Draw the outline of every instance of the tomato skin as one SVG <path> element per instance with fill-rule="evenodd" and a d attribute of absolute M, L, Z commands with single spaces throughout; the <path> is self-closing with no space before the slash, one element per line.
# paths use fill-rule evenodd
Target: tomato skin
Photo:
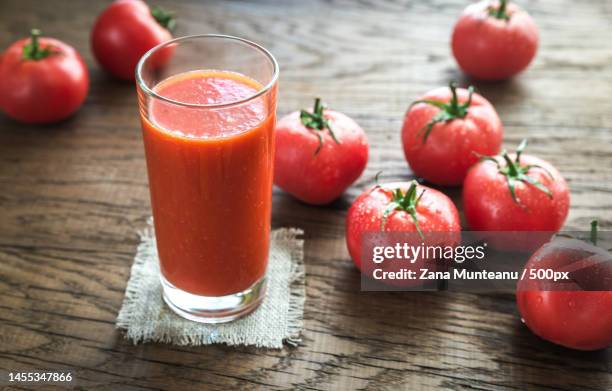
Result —
<path fill-rule="evenodd" d="M 596 350 L 612 346 L 612 291 L 594 291 L 572 290 L 547 290 L 541 281 L 519 280 L 516 294 L 517 304 L 521 317 L 530 330 L 542 338 L 565 347 L 581 350 Z M 582 243 L 592 249 L 581 250 L 579 246 L 567 246 L 567 239 L 561 247 L 554 242 L 545 245 L 536 252 L 526 264 L 526 268 L 550 268 L 554 270 L 567 270 L 568 266 L 587 263 L 607 262 L 609 274 L 612 259 L 610 254 L 596 247 Z M 598 280 L 602 280 L 605 276 L 595 275 Z"/>
<path fill-rule="evenodd" d="M 41 48 L 52 47 L 53 54 L 38 60 L 23 59 L 23 46 L 30 43 L 30 38 L 22 39 L 14 43 L 6 49 L 0 58 L 0 107 L 8 116 L 25 123 L 36 124 L 53 123 L 64 119 L 75 113 L 85 100 L 89 86 L 89 76 L 87 68 L 79 53 L 72 47 L 56 39 L 41 37 L 38 42 Z"/>
<path fill-rule="evenodd" d="M 423 144 L 423 130 L 440 109 L 431 105 L 423 103 L 418 103 L 412 106 L 406 113 L 402 129 L 402 140 L 405 157 L 413 172 L 418 176 L 434 184 L 445 186 L 456 186 L 462 183 L 469 168 L 479 160 L 479 155 L 494 155 L 499 152 L 503 136 L 503 127 L 500 119 L 492 105 L 484 97 L 474 93 L 466 118 L 458 118 L 442 123 L 435 124 Z M 431 90 L 418 100 L 424 99 L 447 103 L 451 100 L 450 88 L 445 87 Z M 462 104 L 468 101 L 468 91 L 464 89 L 457 89 L 458 101 Z"/>
<path fill-rule="evenodd" d="M 543 192 L 532 185 L 519 181 L 515 182 L 515 193 L 520 203 L 516 203 L 511 196 L 505 176 L 499 173 L 495 163 L 488 161 L 482 161 L 473 166 L 469 171 L 465 179 L 463 187 L 463 211 L 468 225 L 472 230 L 481 231 L 544 231 L 557 232 L 562 226 L 568 214 L 570 199 L 568 186 L 565 180 L 553 166 L 544 160 L 523 153 L 520 160 L 523 165 L 539 165 L 543 167 L 555 178 L 551 179 L 545 170 L 533 167 L 527 174 L 548 188 L 552 194 L 552 200 Z M 501 158 L 497 158 L 503 167 L 504 163 Z M 511 159 L 515 159 L 515 155 L 511 155 Z"/>
<path fill-rule="evenodd" d="M 102 12 L 98 17 L 92 30 L 91 39 L 92 50 L 99 64 L 108 72 L 117 78 L 130 81 L 135 79 L 135 68 L 139 60 L 148 50 L 161 43 L 172 39 L 172 34 L 155 20 L 147 4 L 140 0 L 117 0 Z M 160 66 L 167 62 L 172 54 L 172 50 L 166 50 L 156 59 Z"/>
<path fill-rule="evenodd" d="M 610 315 L 612 306 L 612 292 L 608 291 L 517 291 L 517 304 L 522 317 L 529 329 L 541 338 L 566 347 L 579 350 L 594 350 L 603 349 L 612 345 L 612 319 Z"/>
<path fill-rule="evenodd" d="M 460 68 L 471 77 L 482 80 L 501 80 L 509 78 L 524 70 L 530 63 L 535 56 L 538 47 L 539 35 L 537 27 L 531 16 L 513 3 L 509 3 L 506 11 L 510 18 L 508 21 L 496 18 L 488 14 L 488 9 L 492 4 L 497 6 L 497 2 L 483 1 L 467 7 L 456 23 L 452 36 L 452 52 Z"/>
<path fill-rule="evenodd" d="M 383 215 L 392 200 L 391 189 L 399 188 L 405 193 L 410 186 L 410 182 L 400 182 L 387 184 L 365 191 L 356 199 L 349 209 L 346 221 L 346 242 L 349 253 L 356 267 L 362 271 L 362 234 L 366 232 L 380 232 L 383 224 Z M 452 200 L 442 193 L 434 189 L 419 184 L 416 191 L 420 194 L 424 190 L 423 195 L 416 208 L 418 221 L 422 232 L 456 232 L 458 236 L 461 230 L 458 211 Z M 384 232 L 396 231 L 401 232 L 417 232 L 416 227 L 410 215 L 404 211 L 394 211 L 388 217 L 384 227 Z M 452 242 L 459 240 L 457 235 Z"/>
<path fill-rule="evenodd" d="M 335 142 L 327 130 L 320 131 L 308 128 L 301 123 L 299 111 L 293 112 L 280 119 L 275 130 L 275 144 L 276 142 L 274 181 L 275 185 L 307 204 L 320 205 L 326 204 L 336 199 L 362 174 L 368 161 L 369 147 L 365 133 L 357 123 L 342 113 L 332 110 L 324 110 L 324 117 L 330 121 L 333 130 L 340 143 Z M 323 145 L 318 153 L 314 154 L 319 146 L 319 141 L 315 132 L 319 133 L 323 140 Z"/>

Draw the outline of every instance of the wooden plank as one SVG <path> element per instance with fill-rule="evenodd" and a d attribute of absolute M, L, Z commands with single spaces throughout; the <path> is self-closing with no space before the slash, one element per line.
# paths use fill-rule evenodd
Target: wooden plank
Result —
<path fill-rule="evenodd" d="M 83 55 L 91 70 L 91 92 L 78 115 L 56 126 L 30 127 L 0 118 L 0 369 L 75 369 L 79 387 L 87 389 L 299 389 L 363 389 L 367 390 L 437 388 L 454 389 L 609 389 L 612 385 L 612 351 L 586 353 L 570 351 L 539 340 L 520 323 L 512 296 L 439 293 L 360 293 L 359 276 L 349 260 L 344 241 L 344 219 L 348 205 L 371 182 L 375 173 L 383 168 L 387 179 L 406 179 L 412 177 L 402 155 L 399 133 L 404 110 L 421 93 L 454 79 L 468 83 L 457 70 L 447 45 L 454 20 L 467 2 L 440 0 L 427 2 L 405 1 L 213 1 L 155 2 L 178 12 L 178 35 L 217 32 L 248 37 L 269 47 L 281 63 L 280 114 L 308 106 L 315 94 L 356 119 L 366 131 L 371 145 L 371 158 L 365 174 L 342 198 L 326 207 L 307 207 L 275 189 L 273 226 L 298 226 L 306 231 L 307 299 L 303 344 L 280 351 L 220 346 L 180 347 L 153 344 L 132 346 L 114 326 L 141 228 L 150 214 L 146 174 L 133 84 L 115 82 L 100 71 L 90 52 L 87 33 L 105 2 L 3 0 L 0 14 L 0 47 L 5 47 L 35 26 L 75 46 Z M 566 228 L 581 229 L 596 215 L 604 226 L 612 225 L 612 113 L 609 102 L 612 92 L 612 32 L 609 28 L 612 8 L 607 0 L 581 1 L 523 2 L 541 28 L 541 50 L 529 71 L 509 83 L 475 83 L 479 91 L 496 105 L 506 129 L 505 146 L 514 147 L 524 136 L 531 139 L 530 151 L 554 163 L 567 178 L 572 190 L 572 208 Z M 451 188 L 448 192 L 459 202 L 460 190 Z"/>

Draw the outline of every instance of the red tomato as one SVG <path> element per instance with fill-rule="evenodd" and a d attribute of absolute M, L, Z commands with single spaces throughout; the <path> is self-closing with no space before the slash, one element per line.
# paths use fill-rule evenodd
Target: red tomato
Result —
<path fill-rule="evenodd" d="M 0 107 L 7 115 L 21 122 L 38 124 L 55 122 L 64 119 L 74 113 L 81 105 L 86 97 L 89 85 L 89 79 L 87 67 L 78 52 L 70 46 L 58 40 L 51 38 L 39 38 L 40 31 L 33 29 L 31 38 L 22 39 L 9 46 L 0 58 Z"/>
<path fill-rule="evenodd" d="M 452 36 L 452 48 L 453 54 L 460 68 L 467 74 L 477 79 L 486 80 L 502 80 L 513 76 L 525 69 L 533 59 L 536 53 L 539 39 L 537 27 L 530 15 L 514 4 L 503 0 L 499 2 L 484 1 L 468 6 L 460 17 L 454 28 Z"/>
<path fill-rule="evenodd" d="M 375 187 L 361 194 L 350 207 L 346 222 L 346 240 L 349 253 L 356 267 L 361 270 L 363 265 L 361 256 L 363 233 L 370 232 L 390 231 L 405 232 L 447 232 L 459 234 L 461 230 L 458 212 L 450 198 L 438 191 L 416 183 L 416 181 L 387 184 Z M 449 245 L 458 243 L 458 236 L 452 235 Z"/>
<path fill-rule="evenodd" d="M 551 269 L 555 271 L 569 271 L 569 282 L 564 282 L 556 287 L 554 281 L 525 279 L 519 281 L 516 294 L 518 309 L 525 324 L 537 335 L 556 344 L 579 350 L 593 350 L 606 348 L 612 345 L 612 263 L 612 256 L 608 251 L 575 239 L 557 238 L 538 250 L 530 259 L 526 265 L 527 270 Z"/>
<path fill-rule="evenodd" d="M 463 209 L 466 220 L 470 228 L 477 231 L 545 231 L 556 232 L 561 228 L 567 216 L 570 200 L 568 185 L 559 172 L 550 164 L 536 157 L 522 154 L 527 143 L 525 139 L 519 147 L 516 155 L 509 155 L 504 152 L 503 156 L 489 157 L 473 166 L 466 176 L 463 187 Z"/>
<path fill-rule="evenodd" d="M 146 3 L 140 0 L 117 0 L 104 10 L 97 19 L 92 32 L 91 39 L 92 49 L 97 60 L 103 68 L 117 78 L 125 80 L 135 80 L 135 68 L 139 60 L 147 51 L 161 43 L 172 39 L 171 31 L 175 24 L 172 14 L 165 12 L 158 8 L 150 10 Z M 172 50 L 165 50 L 157 59 L 159 65 L 163 65 L 172 54 Z"/>
<path fill-rule="evenodd" d="M 434 184 L 447 186 L 461 184 L 469 168 L 478 161 L 480 155 L 493 155 L 498 153 L 502 142 L 503 132 L 502 124 L 494 108 L 485 98 L 472 92 L 472 87 L 468 90 L 457 89 L 452 82 L 449 88 L 439 88 L 429 92 L 412 104 L 405 116 L 402 131 L 402 140 L 406 159 L 415 174 Z"/>
<path fill-rule="evenodd" d="M 346 115 L 336 111 L 325 109 L 317 97 L 313 111 L 294 112 L 280 119 L 275 130 L 276 142 L 274 184 L 305 203 L 317 205 L 329 203 L 339 197 L 362 173 L 367 163 L 369 147 L 365 134 L 358 124 Z"/>

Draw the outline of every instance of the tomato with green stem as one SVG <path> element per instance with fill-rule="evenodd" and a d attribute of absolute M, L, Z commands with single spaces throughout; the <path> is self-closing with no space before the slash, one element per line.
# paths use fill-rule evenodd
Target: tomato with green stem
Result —
<path fill-rule="evenodd" d="M 172 32 L 177 24 L 173 14 L 158 7 L 150 7 L 142 0 L 116 0 L 99 15 L 96 21 L 91 34 L 91 43 L 93 52 L 97 60 L 104 69 L 117 78 L 124 80 L 135 80 L 135 68 L 140 58 L 149 50 L 165 41 L 172 39 Z M 160 67 L 168 62 L 173 53 L 173 48 L 168 46 L 156 54 L 152 61 L 153 65 Z"/>
<path fill-rule="evenodd" d="M 87 68 L 82 58 L 74 48 L 59 40 L 47 37 L 41 37 L 40 30 L 32 29 L 30 38 L 23 39 L 14 43 L 5 50 L 0 58 L 0 109 L 12 118 L 25 123 L 40 124 L 57 122 L 68 117 L 78 110 L 86 98 L 89 86 L 89 76 Z"/>
<path fill-rule="evenodd" d="M 537 26 L 529 14 L 516 5 L 505 0 L 495 1 L 487 0 L 468 6 L 458 20 L 454 28 L 452 36 L 452 52 L 460 68 L 467 74 L 477 79 L 484 80 L 502 80 L 513 76 L 524 70 L 531 62 L 535 56 L 538 47 L 539 37 Z"/>
<path fill-rule="evenodd" d="M 427 240 L 427 232 L 448 233 L 454 233 L 458 235 L 461 230 L 458 211 L 452 201 L 444 194 L 439 191 L 419 184 L 415 181 L 409 182 L 400 182 L 378 185 L 360 195 L 354 202 L 349 209 L 346 221 L 346 242 L 349 253 L 356 267 L 361 270 L 363 265 L 362 252 L 363 239 L 364 233 L 373 232 L 413 232 L 418 234 L 422 240 Z M 458 236 L 452 235 L 452 244 L 456 244 Z"/>
<path fill-rule="evenodd" d="M 523 140 L 517 149 L 516 154 L 511 155 L 504 151 L 501 155 L 481 157 L 481 161 L 472 167 L 466 176 L 463 187 L 463 211 L 468 225 L 472 230 L 481 231 L 542 231 L 557 232 L 562 226 L 568 214 L 570 198 L 568 185 L 556 168 L 544 160 L 522 153 L 527 145 L 527 140 Z"/>
<path fill-rule="evenodd" d="M 434 184 L 446 186 L 456 186 L 462 183 L 469 168 L 478 161 L 480 155 L 493 155 L 499 152 L 503 136 L 503 129 L 501 121 L 492 105 L 484 98 L 473 91 L 473 86 L 467 89 L 459 88 L 452 81 L 449 88 L 439 88 L 431 91 L 412 103 L 405 116 L 402 131 L 402 140 L 405 157 L 413 172 L 418 176 Z"/>
<path fill-rule="evenodd" d="M 591 233 L 589 242 L 571 238 L 556 238 L 543 246 L 530 258 L 525 267 L 526 271 L 535 270 L 551 270 L 558 273 L 567 272 L 568 278 L 556 282 L 551 280 L 523 278 L 517 284 L 516 299 L 521 318 L 530 330 L 541 338 L 569 348 L 581 350 L 592 350 L 603 349 L 612 345 L 612 254 L 607 250 L 597 246 L 597 221 L 592 221 L 591 226 Z"/>
<path fill-rule="evenodd" d="M 367 163 L 369 148 L 365 133 L 355 121 L 343 113 L 325 108 L 320 99 L 316 98 L 312 111 L 304 110 L 293 112 L 280 119 L 275 130 L 275 163 L 274 182 L 277 186 L 305 203 L 317 205 L 326 204 L 338 198 L 362 173 Z"/>

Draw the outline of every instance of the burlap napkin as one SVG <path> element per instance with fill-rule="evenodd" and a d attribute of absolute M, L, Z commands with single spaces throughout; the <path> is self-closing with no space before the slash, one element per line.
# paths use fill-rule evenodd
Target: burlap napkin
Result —
<path fill-rule="evenodd" d="M 127 286 L 124 301 L 117 318 L 116 324 L 118 328 L 126 330 L 126 337 L 135 343 L 144 342 L 161 342 L 182 345 L 203 345 L 217 343 L 225 343 L 229 345 L 250 345 L 269 348 L 282 348 L 284 342 L 293 345 L 298 344 L 303 323 L 303 309 L 305 297 L 304 267 L 303 260 L 303 240 L 297 237 L 303 233 L 300 229 L 284 228 L 272 231 L 269 263 L 267 275 L 268 283 L 267 296 L 258 309 L 246 317 L 233 322 L 219 325 L 206 325 L 186 320 L 173 313 L 163 302 L 159 277 L 159 265 L 153 229 L 150 224 L 140 235 L 141 241 L 138 247 Z"/>

